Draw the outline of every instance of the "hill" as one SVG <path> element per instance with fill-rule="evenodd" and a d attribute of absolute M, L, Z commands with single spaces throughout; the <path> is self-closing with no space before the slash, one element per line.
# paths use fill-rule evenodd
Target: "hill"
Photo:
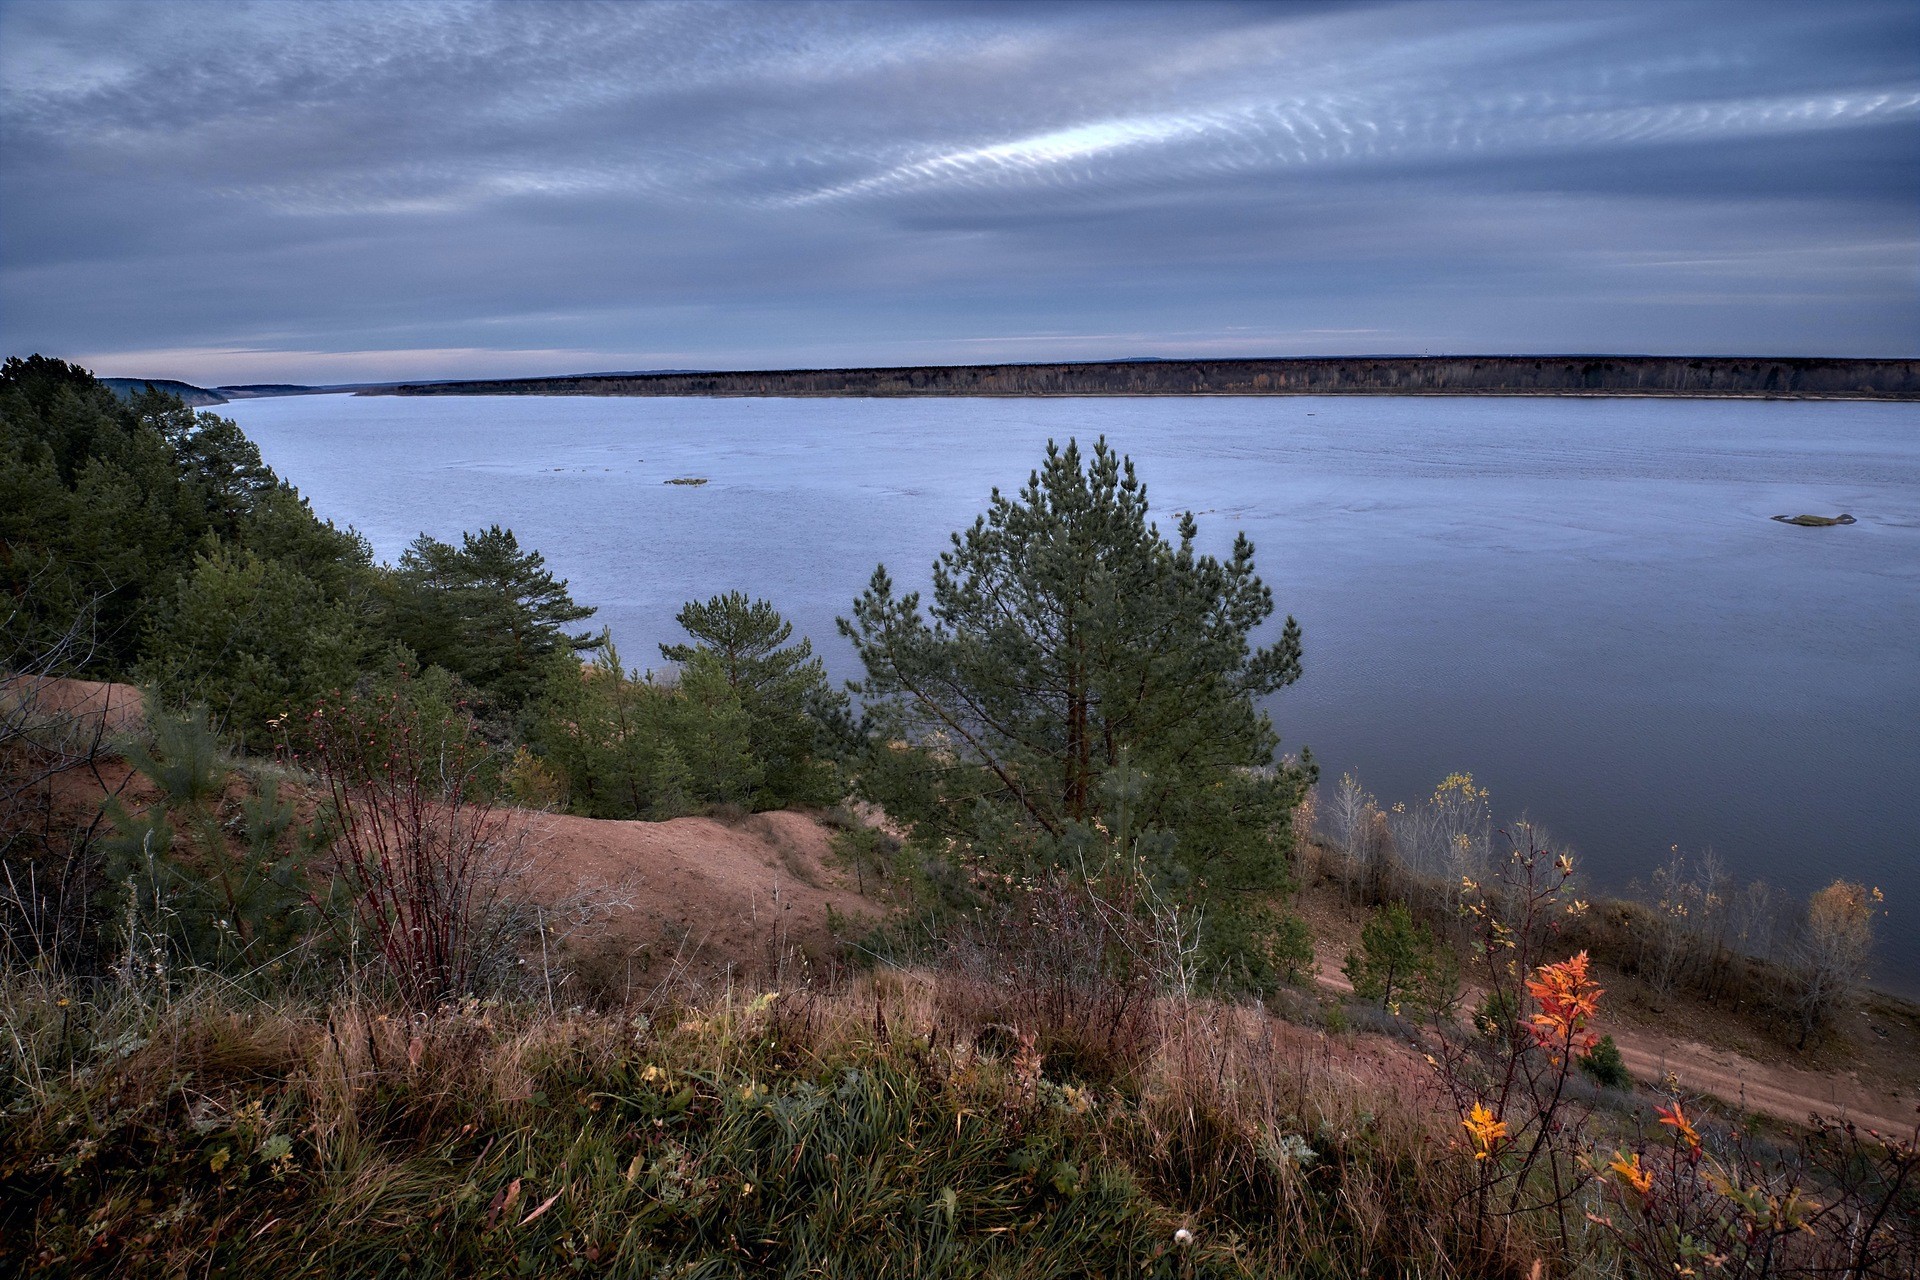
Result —
<path fill-rule="evenodd" d="M 238 385 L 222 385 L 214 390 L 231 400 L 315 394 L 327 389 L 298 384 L 242 384 Z"/>
<path fill-rule="evenodd" d="M 176 396 L 191 407 L 208 407 L 228 403 L 228 399 L 216 391 L 171 379 L 156 379 L 103 377 L 97 380 L 124 399 L 129 399 L 142 390 L 148 388 Z"/>

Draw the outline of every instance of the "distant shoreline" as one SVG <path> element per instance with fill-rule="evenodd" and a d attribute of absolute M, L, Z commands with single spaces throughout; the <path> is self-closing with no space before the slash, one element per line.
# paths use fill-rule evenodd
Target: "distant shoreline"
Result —
<path fill-rule="evenodd" d="M 1909 403 L 1920 399 L 1920 395 L 1816 394 L 1665 391 L 1550 391 L 1494 390 L 1458 391 L 1379 390 L 1372 391 L 1178 392 L 984 392 L 920 393 L 919 398 L 974 399 L 1019 399 L 1324 398 L 1337 396 L 1383 398 L 1553 398 L 1601 400 L 1624 399 L 1678 399 L 1768 402 Z M 357 396 L 489 396 L 642 398 L 775 399 L 893 399 L 916 398 L 912 393 L 761 391 L 715 392 L 639 392 L 460 390 L 415 391 L 404 386 L 343 392 L 317 392 L 301 394 L 343 394 Z"/>
<path fill-rule="evenodd" d="M 1020 398 L 1387 395 L 1392 396 L 1540 396 L 1578 398 L 1655 397 L 1734 399 L 1920 401 L 1920 359 L 1591 356 L 1460 356 L 1128 361 L 616 374 L 404 383 L 356 388 L 358 395 L 500 395 L 759 397 L 953 397 Z"/>

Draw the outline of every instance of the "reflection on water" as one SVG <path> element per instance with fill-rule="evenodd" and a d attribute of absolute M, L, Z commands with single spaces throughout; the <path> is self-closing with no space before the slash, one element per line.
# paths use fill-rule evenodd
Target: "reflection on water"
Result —
<path fill-rule="evenodd" d="M 227 408 L 322 514 L 357 526 L 388 559 L 421 530 L 442 538 L 498 520 L 541 551 L 612 630 L 629 664 L 655 663 L 680 603 L 733 587 L 771 598 L 813 639 L 838 677 L 856 674 L 833 624 L 882 560 L 905 589 L 924 585 L 930 560 L 981 510 L 990 489 L 1022 484 L 1049 437 L 1104 435 L 1135 459 L 1158 513 L 1195 509 L 1208 550 L 1223 551 L 1241 529 L 1256 541 L 1260 571 L 1306 632 L 1307 675 L 1272 706 L 1288 750 L 1309 744 L 1329 780 L 1353 768 L 1382 799 L 1422 797 L 1450 770 L 1471 770 L 1504 816 L 1522 809 L 1579 849 L 1603 885 L 1645 876 L 1671 845 L 1714 850 L 1739 873 L 1804 893 L 1840 873 L 1883 886 L 1893 913 L 1882 950 L 1887 979 L 1920 989 L 1920 943 L 1902 927 L 1920 905 L 1920 409 L 1905 405 L 1469 398 L 924 400 L 365 398 L 331 396 L 235 403 Z M 1768 518 L 1803 512 L 1855 514 L 1853 527 L 1803 530 Z"/>

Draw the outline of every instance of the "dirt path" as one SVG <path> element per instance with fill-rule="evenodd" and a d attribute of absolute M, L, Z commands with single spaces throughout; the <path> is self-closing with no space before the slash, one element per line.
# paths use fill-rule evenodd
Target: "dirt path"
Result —
<path fill-rule="evenodd" d="M 1841 1116 L 1886 1135 L 1910 1135 L 1920 1114 L 1915 1105 L 1862 1082 L 1856 1073 L 1815 1072 L 1757 1062 L 1737 1052 L 1680 1037 L 1664 1037 L 1602 1018 L 1594 1024 L 1598 1032 L 1612 1035 L 1636 1081 L 1654 1086 L 1671 1074 L 1683 1091 L 1715 1097 L 1731 1106 L 1803 1125 L 1813 1113 Z M 1353 988 L 1341 970 L 1343 954 L 1324 944 L 1316 950 L 1319 984 L 1330 991 L 1349 996 Z"/>
<path fill-rule="evenodd" d="M 1658 1082 L 1671 1072 L 1684 1090 L 1713 1096 L 1742 1109 L 1802 1124 L 1814 1113 L 1844 1117 L 1886 1135 L 1910 1135 L 1920 1114 L 1912 1104 L 1887 1096 L 1863 1082 L 1855 1072 L 1820 1073 L 1757 1062 L 1733 1051 L 1685 1039 L 1652 1036 L 1640 1029 L 1608 1026 L 1603 1019 L 1597 1029 L 1613 1035 L 1631 1073 L 1642 1082 Z"/>

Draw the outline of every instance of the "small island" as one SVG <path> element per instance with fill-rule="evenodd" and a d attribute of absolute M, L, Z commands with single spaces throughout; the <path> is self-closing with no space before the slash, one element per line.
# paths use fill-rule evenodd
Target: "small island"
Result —
<path fill-rule="evenodd" d="M 1793 516 L 1777 515 L 1770 518 L 1775 521 L 1805 527 L 1826 527 L 1856 524 L 1856 518 L 1850 514 L 1843 513 L 1834 517 L 1829 517 L 1810 514 L 1801 514 Z"/>

